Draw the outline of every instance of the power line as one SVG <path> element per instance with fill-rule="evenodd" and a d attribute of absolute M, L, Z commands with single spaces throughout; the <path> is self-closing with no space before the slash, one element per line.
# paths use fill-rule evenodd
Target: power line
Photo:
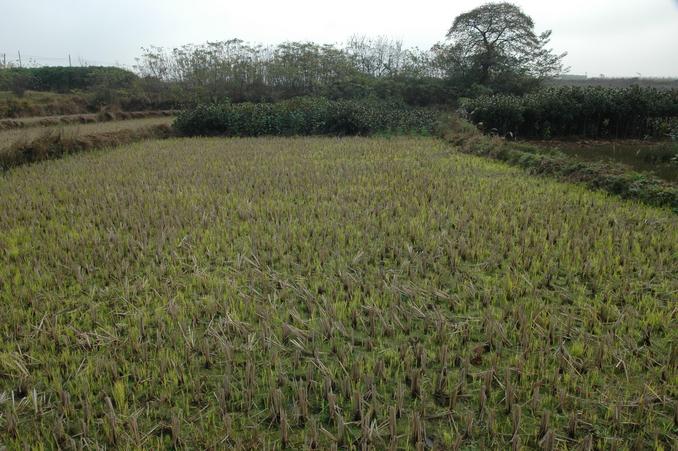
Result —
<path fill-rule="evenodd" d="M 41 55 L 23 54 L 19 51 L 16 52 L 17 58 L 13 60 L 6 57 L 6 52 L 0 51 L 0 55 L 4 55 L 3 67 L 7 67 L 7 64 L 18 64 L 19 67 L 23 67 L 27 61 L 29 66 L 38 65 L 48 66 L 51 65 L 57 65 L 63 61 L 64 66 L 67 61 L 69 66 L 73 66 L 72 58 L 72 54 L 69 53 L 64 56 L 49 56 Z M 91 59 L 84 57 L 78 56 L 77 60 L 80 66 L 89 66 L 94 65 L 111 66 L 129 69 L 133 69 L 132 65 L 118 62 L 100 60 L 96 59 Z"/>

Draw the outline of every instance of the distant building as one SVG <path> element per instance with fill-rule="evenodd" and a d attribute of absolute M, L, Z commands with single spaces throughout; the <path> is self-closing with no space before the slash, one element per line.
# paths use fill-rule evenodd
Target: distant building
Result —
<path fill-rule="evenodd" d="M 584 80 L 588 79 L 588 76 L 584 74 L 585 75 L 577 74 L 562 74 L 556 78 L 563 80 Z"/>

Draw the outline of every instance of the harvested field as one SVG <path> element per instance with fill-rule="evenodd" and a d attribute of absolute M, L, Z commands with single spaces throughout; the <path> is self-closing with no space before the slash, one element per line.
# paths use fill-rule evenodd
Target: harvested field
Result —
<path fill-rule="evenodd" d="M 246 139 L 176 139 L 153 141 L 17 168 L 0 175 L 0 438 L 7 447 L 221 448 L 276 449 L 283 448 L 528 449 L 671 449 L 678 438 L 678 333 L 675 301 L 678 290 L 678 222 L 673 213 L 547 179 L 533 177 L 502 163 L 460 153 L 444 141 L 425 138 L 254 138 Z"/>

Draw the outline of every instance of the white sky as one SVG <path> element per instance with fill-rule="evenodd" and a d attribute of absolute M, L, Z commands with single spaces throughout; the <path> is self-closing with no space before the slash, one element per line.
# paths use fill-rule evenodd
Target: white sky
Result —
<path fill-rule="evenodd" d="M 456 16 L 485 2 L 466 0 L 419 0 L 415 1 L 361 0 L 337 0 L 330 2 L 318 0 L 257 0 L 241 1 L 193 0 L 0 0 L 0 53 L 6 53 L 8 60 L 15 60 L 20 50 L 24 60 L 32 59 L 42 64 L 67 64 L 67 54 L 71 54 L 75 65 L 82 59 L 92 64 L 121 64 L 132 65 L 142 46 L 156 45 L 170 47 L 213 40 L 224 40 L 236 37 L 251 42 L 274 44 L 287 40 L 310 40 L 321 43 L 341 43 L 354 33 L 371 36 L 384 35 L 403 40 L 406 45 L 427 48 L 442 39 Z M 553 29 L 552 45 L 555 50 L 569 52 L 566 63 L 574 74 L 618 76 L 678 76 L 678 0 L 515 0 L 535 20 L 537 31 Z"/>

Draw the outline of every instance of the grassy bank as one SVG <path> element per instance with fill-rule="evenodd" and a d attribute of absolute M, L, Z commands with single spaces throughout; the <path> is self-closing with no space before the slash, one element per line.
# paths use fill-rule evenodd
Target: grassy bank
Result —
<path fill-rule="evenodd" d="M 463 152 L 497 159 L 527 169 L 530 173 L 551 176 L 563 181 L 582 183 L 591 189 L 602 190 L 629 199 L 636 199 L 648 204 L 668 208 L 678 213 L 678 186 L 651 175 L 633 171 L 623 165 L 599 161 L 584 161 L 570 157 L 562 152 L 547 147 L 515 142 L 482 134 L 475 126 L 457 117 L 447 116 L 441 121 L 440 135 L 443 139 L 455 145 Z"/>
<path fill-rule="evenodd" d="M 21 95 L 8 91 L 0 91 L 0 119 L 21 119 L 35 117 L 72 115 L 85 115 L 99 112 L 103 108 L 113 108 L 124 111 L 150 111 L 167 110 L 179 108 L 180 104 L 176 99 L 169 99 L 160 94 L 156 95 L 150 92 L 146 92 L 142 89 L 96 90 L 79 90 L 65 93 L 53 92 L 27 91 Z"/>
<path fill-rule="evenodd" d="M 19 129 L 0 132 L 0 170 L 45 160 L 56 159 L 68 154 L 105 147 L 113 147 L 145 139 L 159 139 L 171 136 L 173 132 L 170 126 L 172 118 L 162 117 L 120 121 L 96 123 L 81 125 Z"/>
<path fill-rule="evenodd" d="M 55 116 L 34 117 L 15 119 L 0 119 L 0 131 L 38 127 L 52 127 L 61 125 L 88 124 L 100 122 L 120 121 L 124 120 L 160 117 L 168 117 L 176 115 L 178 111 L 172 110 L 150 111 L 138 111 L 128 112 L 113 110 L 105 110 L 98 113 Z"/>
<path fill-rule="evenodd" d="M 85 114 L 93 112 L 85 95 L 72 93 L 65 94 L 61 93 L 27 91 L 23 96 L 18 96 L 11 92 L 7 91 L 0 91 L 0 118 L 16 118 L 38 116 L 69 115 L 74 114 Z"/>
<path fill-rule="evenodd" d="M 597 162 L 608 162 L 619 163 L 635 171 L 648 173 L 672 183 L 678 183 L 678 140 L 673 141 L 669 140 L 654 141 L 650 140 L 578 140 L 560 140 L 530 141 L 529 143 L 539 148 L 554 149 L 559 151 L 566 155 L 582 161 Z"/>

